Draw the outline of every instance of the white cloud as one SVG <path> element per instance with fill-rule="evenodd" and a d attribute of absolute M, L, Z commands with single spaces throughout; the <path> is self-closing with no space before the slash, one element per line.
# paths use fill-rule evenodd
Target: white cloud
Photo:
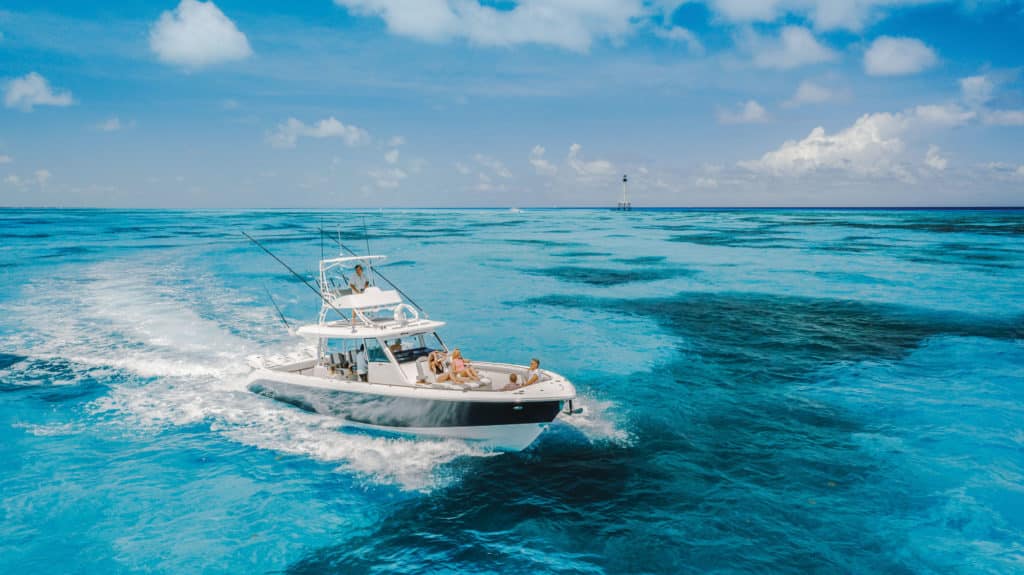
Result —
<path fill-rule="evenodd" d="M 295 148 L 298 138 L 302 136 L 314 138 L 340 138 L 349 146 L 356 146 L 367 142 L 370 138 L 367 131 L 356 126 L 344 124 L 332 116 L 318 122 L 314 125 L 307 125 L 293 117 L 278 126 L 277 131 L 268 136 L 268 140 L 271 145 L 278 148 Z"/>
<path fill-rule="evenodd" d="M 1024 126 L 1024 110 L 988 110 L 982 114 L 982 121 L 986 124 L 990 125 L 1009 126 Z"/>
<path fill-rule="evenodd" d="M 794 107 L 806 104 L 816 104 L 826 102 L 832 100 L 835 96 L 834 91 L 813 82 L 805 80 L 801 82 L 792 98 L 785 103 L 788 106 Z"/>
<path fill-rule="evenodd" d="M 779 69 L 791 69 L 807 65 L 830 61 L 836 58 L 836 53 L 818 42 L 808 29 L 796 26 L 787 26 L 782 29 L 778 38 L 769 39 L 754 35 L 750 36 L 750 47 L 754 54 L 754 64 L 760 68 Z"/>
<path fill-rule="evenodd" d="M 381 170 L 372 170 L 367 173 L 374 180 L 374 184 L 379 188 L 384 189 L 393 189 L 398 188 L 402 180 L 407 179 L 407 174 L 402 170 L 398 168 L 390 168 Z"/>
<path fill-rule="evenodd" d="M 903 114 L 877 113 L 863 115 L 851 126 L 832 135 L 827 134 L 822 126 L 816 127 L 802 140 L 785 142 L 779 149 L 766 153 L 758 160 L 739 162 L 740 166 L 753 171 L 782 176 L 798 176 L 821 170 L 839 170 L 867 176 L 890 176 L 905 177 L 906 173 L 896 159 L 904 151 L 904 143 L 900 137 L 907 128 L 907 121 Z"/>
<path fill-rule="evenodd" d="M 469 167 L 461 162 L 457 161 L 453 163 L 456 170 L 459 174 L 464 176 L 468 175 L 473 171 Z"/>
<path fill-rule="evenodd" d="M 951 127 L 961 126 L 966 124 L 977 115 L 974 111 L 967 110 L 956 104 L 946 104 L 944 105 L 927 105 L 917 106 L 913 111 L 913 115 L 919 120 L 924 123 L 938 126 Z"/>
<path fill-rule="evenodd" d="M 919 40 L 912 38 L 882 36 L 876 39 L 867 50 L 864 57 L 864 69 L 867 74 L 875 76 L 891 76 L 915 74 L 935 65 L 938 60 L 933 50 Z"/>
<path fill-rule="evenodd" d="M 716 178 L 704 176 L 696 178 L 695 182 L 695 186 L 699 188 L 704 188 L 709 189 L 718 187 L 718 182 Z"/>
<path fill-rule="evenodd" d="M 982 75 L 960 78 L 961 96 L 964 102 L 969 106 L 977 108 L 983 106 L 991 100 L 995 85 L 987 76 Z"/>
<path fill-rule="evenodd" d="M 405 139 L 403 136 L 397 135 L 391 137 L 388 141 L 388 146 L 393 148 L 401 146 L 405 144 Z"/>
<path fill-rule="evenodd" d="M 24 76 L 11 80 L 6 84 L 4 101 L 7 108 L 18 108 L 23 111 L 30 111 L 36 106 L 52 106 L 63 107 L 71 105 L 73 101 L 71 91 L 54 92 L 46 79 L 37 73 L 32 72 Z"/>
<path fill-rule="evenodd" d="M 867 24 L 881 18 L 885 9 L 900 6 L 926 3 L 932 0 L 705 0 L 717 15 L 730 22 L 769 22 L 774 21 L 788 14 L 806 18 L 813 22 L 815 29 L 824 31 L 840 29 L 859 31 Z"/>
<path fill-rule="evenodd" d="M 52 178 L 52 173 L 45 169 L 37 169 L 29 178 L 23 178 L 15 174 L 11 174 L 5 177 L 4 182 L 18 188 L 24 189 L 34 185 L 42 188 Z"/>
<path fill-rule="evenodd" d="M 106 132 L 112 132 L 120 130 L 123 127 L 121 122 L 118 117 L 112 117 L 97 125 L 96 128 L 101 131 Z"/>
<path fill-rule="evenodd" d="M 397 163 L 398 159 L 399 159 L 400 153 L 398 149 L 391 149 L 385 153 L 384 157 L 385 161 L 389 164 L 393 164 Z"/>
<path fill-rule="evenodd" d="M 491 170 L 496 175 L 503 178 L 508 178 L 512 177 L 512 173 L 507 168 L 501 161 L 479 153 L 478 153 L 473 156 L 475 161 L 482 166 Z"/>
<path fill-rule="evenodd" d="M 252 51 L 247 38 L 227 16 L 212 2 L 202 2 L 195 0 L 182 0 L 175 10 L 163 12 L 158 21 L 151 27 L 149 37 L 150 47 L 161 61 L 191 69 L 197 69 L 220 63 L 241 60 L 250 56 Z"/>
<path fill-rule="evenodd" d="M 613 164 L 605 160 L 584 161 L 580 153 L 582 146 L 574 142 L 570 147 L 567 159 L 569 166 L 575 171 L 578 176 L 586 177 L 612 175 L 615 171 Z"/>
<path fill-rule="evenodd" d="M 750 100 L 740 104 L 736 110 L 719 109 L 717 114 L 719 122 L 725 124 L 735 124 L 758 123 L 767 121 L 768 117 L 766 111 L 759 103 L 754 100 Z"/>
<path fill-rule="evenodd" d="M 635 21 L 647 13 L 641 0 L 525 0 L 501 9 L 483 5 L 475 0 L 334 0 L 354 14 L 381 18 L 393 34 L 434 42 L 460 38 L 476 44 L 496 46 L 510 46 L 520 44 L 550 45 L 576 51 L 586 51 L 596 38 L 618 39 L 629 33 Z"/>
<path fill-rule="evenodd" d="M 0 165 L 12 163 L 14 159 L 7 155 L 0 155 Z"/>
<path fill-rule="evenodd" d="M 674 42 L 685 44 L 690 52 L 694 54 L 701 54 L 705 51 L 701 42 L 693 32 L 685 28 L 678 26 L 672 26 L 667 28 L 655 28 L 654 33 L 657 37 Z"/>
<path fill-rule="evenodd" d="M 934 145 L 930 145 L 926 153 L 924 161 L 926 166 L 937 171 L 943 171 L 947 166 L 948 162 L 947 158 L 941 156 L 939 147 Z"/>
<path fill-rule="evenodd" d="M 556 166 L 552 164 L 546 159 L 544 157 L 546 151 L 545 148 L 539 145 L 535 145 L 530 153 L 529 160 L 530 164 L 533 166 L 538 174 L 547 175 L 555 175 L 558 170 Z"/>

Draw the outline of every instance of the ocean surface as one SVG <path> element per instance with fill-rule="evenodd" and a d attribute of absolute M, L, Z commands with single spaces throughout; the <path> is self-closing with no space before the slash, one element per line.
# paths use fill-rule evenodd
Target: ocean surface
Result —
<path fill-rule="evenodd" d="M 899 574 L 1024 573 L 1024 211 L 701 210 L 697 211 L 510 210 L 325 212 L 289 211 L 132 211 L 3 209 L 0 223 L 0 573 L 496 573 L 895 573 Z M 446 326 L 442 335 L 470 358 L 525 363 L 533 356 L 576 383 L 584 413 L 562 417 L 526 452 L 496 454 L 456 441 L 413 440 L 351 431 L 337 420 L 258 397 L 245 389 L 246 355 L 300 348 L 282 327 L 264 292 L 271 291 L 289 319 L 311 321 L 319 308 L 314 295 L 240 235 L 247 230 L 301 272 L 312 273 L 321 254 L 320 225 L 354 249 L 390 255 L 382 271 Z"/>

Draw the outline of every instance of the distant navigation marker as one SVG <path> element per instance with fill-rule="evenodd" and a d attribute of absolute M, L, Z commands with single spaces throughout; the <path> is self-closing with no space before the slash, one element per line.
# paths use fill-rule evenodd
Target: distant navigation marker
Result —
<path fill-rule="evenodd" d="M 631 203 L 628 196 L 628 177 L 624 173 L 622 180 L 622 184 L 623 192 L 621 200 L 618 203 L 617 210 L 624 211 L 631 211 Z"/>

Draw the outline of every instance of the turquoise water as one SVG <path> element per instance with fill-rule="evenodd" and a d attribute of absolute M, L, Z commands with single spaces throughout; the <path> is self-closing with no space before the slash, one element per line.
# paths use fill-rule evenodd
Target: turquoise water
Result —
<path fill-rule="evenodd" d="M 316 212 L 0 210 L 0 573 L 769 573 L 1024 573 L 1024 211 L 1010 211 L 454 211 Z M 246 355 L 300 347 L 282 329 L 262 290 L 268 286 L 290 319 L 311 320 L 318 309 L 315 297 L 240 236 L 247 230 L 304 273 L 315 270 L 320 222 L 362 252 L 364 216 L 372 250 L 392 256 L 383 270 L 435 317 L 449 322 L 443 336 L 472 358 L 524 363 L 533 355 L 577 384 L 585 414 L 562 418 L 525 453 L 495 455 L 455 441 L 417 441 L 344 431 L 337 420 L 273 402 L 245 391 Z"/>

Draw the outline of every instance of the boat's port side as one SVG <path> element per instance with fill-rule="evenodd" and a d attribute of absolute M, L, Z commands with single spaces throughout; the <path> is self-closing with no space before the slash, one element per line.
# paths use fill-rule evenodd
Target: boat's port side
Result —
<path fill-rule="evenodd" d="M 387 396 L 318 389 L 276 381 L 257 379 L 249 385 L 250 390 L 270 398 L 287 403 L 308 411 L 335 416 L 353 422 L 394 428 L 419 427 L 425 428 L 503 425 L 551 422 L 557 417 L 564 403 L 559 400 L 524 402 L 486 402 Z"/>

